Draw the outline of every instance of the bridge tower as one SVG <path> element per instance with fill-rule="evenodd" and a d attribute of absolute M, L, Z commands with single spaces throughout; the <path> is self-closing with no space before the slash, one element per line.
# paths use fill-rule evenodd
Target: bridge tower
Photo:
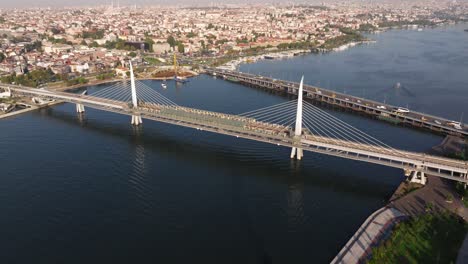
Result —
<path fill-rule="evenodd" d="M 302 123 L 303 101 L 303 86 L 304 76 L 302 76 L 300 84 L 298 91 L 298 101 L 296 119 L 295 127 L 294 140 L 296 142 L 300 142 L 302 135 Z M 303 149 L 298 147 L 293 147 L 291 153 L 291 159 L 295 158 L 296 156 L 297 160 L 301 160 L 303 156 Z"/>
<path fill-rule="evenodd" d="M 130 68 L 131 88 L 132 101 L 132 105 L 133 109 L 137 109 L 138 107 L 138 102 L 137 98 L 135 81 L 133 69 L 131 61 L 129 62 Z M 140 115 L 132 115 L 132 117 L 131 124 L 137 126 L 141 124 L 142 124 L 142 119 Z"/>

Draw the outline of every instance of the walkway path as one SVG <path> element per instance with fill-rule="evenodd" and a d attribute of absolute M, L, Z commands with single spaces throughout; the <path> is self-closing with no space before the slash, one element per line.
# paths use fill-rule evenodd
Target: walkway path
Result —
<path fill-rule="evenodd" d="M 397 221 L 405 217 L 405 215 L 396 209 L 384 207 L 375 212 L 367 219 L 353 236 L 333 260 L 331 264 L 341 263 L 350 264 L 361 263 L 365 263 L 371 252 L 372 247 L 379 243 L 389 232 L 390 230 Z"/>

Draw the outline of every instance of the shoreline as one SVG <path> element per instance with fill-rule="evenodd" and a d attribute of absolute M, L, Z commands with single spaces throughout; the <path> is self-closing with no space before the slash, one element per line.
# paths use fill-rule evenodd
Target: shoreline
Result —
<path fill-rule="evenodd" d="M 48 103 L 41 105 L 30 105 L 30 107 L 23 109 L 22 109 L 15 111 L 10 112 L 0 115 L 0 120 L 3 119 L 4 119 L 17 116 L 18 115 L 38 110 L 43 108 L 50 107 L 64 103 L 61 101 L 56 101 Z"/>
<path fill-rule="evenodd" d="M 72 86 L 65 87 L 49 88 L 50 90 L 66 92 L 68 91 L 77 90 L 87 87 L 93 86 L 97 86 L 105 84 L 115 83 L 121 81 L 128 80 L 130 79 L 121 78 L 117 79 L 110 79 L 87 83 L 85 84 L 80 84 Z M 139 78 L 135 78 L 135 80 L 146 81 L 144 80 L 165 81 L 174 79 L 173 75 L 172 77 L 151 77 Z M 199 73 L 185 77 L 187 78 L 191 78 L 195 77 L 199 75 Z"/>
<path fill-rule="evenodd" d="M 458 196 L 452 183 L 434 176 L 426 175 L 428 179 L 425 185 L 416 184 L 409 181 L 408 177 L 400 183 L 388 200 L 386 205 L 370 214 L 363 223 L 337 254 L 331 263 L 363 263 L 371 258 L 372 249 L 377 247 L 392 235 L 394 225 L 411 217 L 425 214 L 430 203 L 434 211 L 442 211 L 446 210 L 468 221 L 468 207 L 466 209 Z M 431 151 L 435 151 L 441 154 L 445 152 L 444 146 L 449 145 L 454 139 L 450 136 L 446 136 L 442 142 L 432 148 Z M 451 196 L 455 198 L 453 202 L 447 203 L 445 197 Z M 381 217 L 381 215 L 388 215 L 393 213 L 392 217 Z M 373 223 L 380 224 L 380 227 L 372 226 Z M 377 218 L 381 218 L 380 223 L 377 223 Z M 466 239 L 468 242 L 468 233 Z"/>

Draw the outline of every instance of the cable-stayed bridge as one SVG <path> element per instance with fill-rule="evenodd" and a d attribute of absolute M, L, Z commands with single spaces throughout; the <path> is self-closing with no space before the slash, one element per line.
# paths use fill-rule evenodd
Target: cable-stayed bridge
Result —
<path fill-rule="evenodd" d="M 58 100 L 75 104 L 78 113 L 83 113 L 86 107 L 132 116 L 131 123 L 137 126 L 142 124 L 142 119 L 151 120 L 221 134 L 283 146 L 292 148 L 291 158 L 302 159 L 304 150 L 349 159 L 367 162 L 401 169 L 416 182 L 426 183 L 425 173 L 461 182 L 468 183 L 468 162 L 396 149 L 350 125 L 304 100 L 303 81 L 299 85 L 298 99 L 237 115 L 227 114 L 180 106 L 143 83 L 135 80 L 132 70 L 130 80 L 115 83 L 92 94 L 77 94 L 22 87 L 13 85 L 0 85 L 1 88 L 9 89 L 15 94 Z"/>

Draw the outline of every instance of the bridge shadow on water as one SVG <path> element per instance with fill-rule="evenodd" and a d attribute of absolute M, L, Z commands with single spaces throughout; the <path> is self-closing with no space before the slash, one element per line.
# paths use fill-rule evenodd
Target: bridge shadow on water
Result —
<path fill-rule="evenodd" d="M 85 130 L 128 141 L 137 146 L 143 145 L 145 150 L 156 151 L 187 162 L 195 163 L 201 166 L 215 166 L 220 169 L 228 169 L 239 175 L 252 174 L 259 177 L 263 177 L 278 183 L 290 185 L 298 184 L 308 186 L 331 189 L 335 191 L 367 197 L 379 197 L 388 192 L 388 183 L 381 182 L 377 177 L 365 177 L 348 170 L 344 173 L 318 167 L 314 165 L 317 159 L 330 159 L 332 164 L 336 162 L 347 162 L 354 165 L 361 162 L 343 160 L 339 158 L 308 152 L 303 161 L 291 160 L 289 156 L 290 149 L 258 142 L 254 142 L 244 139 L 230 138 L 233 140 L 247 142 L 247 144 L 238 144 L 252 146 L 251 149 L 240 148 L 235 144 L 218 143 L 217 138 L 223 141 L 229 136 L 219 135 L 204 131 L 198 131 L 188 128 L 183 128 L 167 124 L 160 124 L 154 121 L 145 120 L 147 125 L 149 121 L 168 128 L 162 129 L 155 129 L 154 124 L 137 127 L 132 126 L 128 123 L 110 123 L 105 120 L 99 121 L 87 118 L 86 114 L 82 115 L 52 108 L 47 108 L 35 113 L 45 118 L 59 121 L 68 125 L 78 126 Z M 205 133 L 210 135 L 208 143 L 196 139 L 197 133 Z M 184 138 L 175 137 L 169 132 L 174 129 L 185 132 Z M 364 165 L 381 168 L 381 166 L 370 164 Z M 401 174 L 398 169 L 391 169 Z"/>

